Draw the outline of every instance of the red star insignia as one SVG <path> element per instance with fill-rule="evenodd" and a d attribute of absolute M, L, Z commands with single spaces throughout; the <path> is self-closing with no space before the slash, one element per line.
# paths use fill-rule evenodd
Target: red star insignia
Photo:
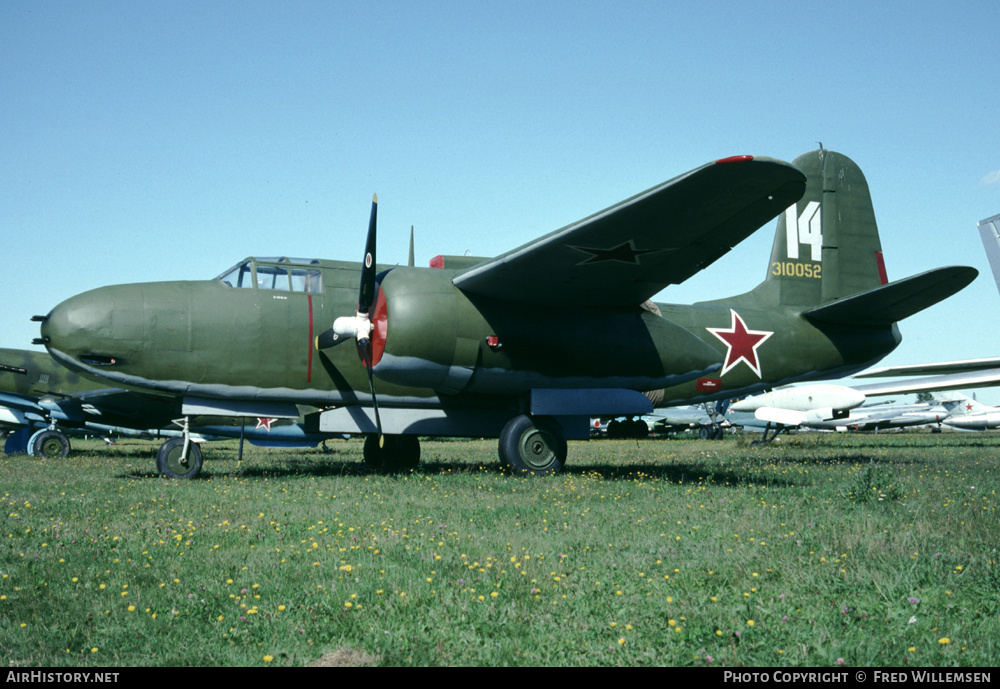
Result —
<path fill-rule="evenodd" d="M 270 432 L 272 423 L 278 419 L 271 418 L 264 418 L 258 417 L 257 424 L 255 430 L 257 429 L 264 428 L 269 434 Z"/>
<path fill-rule="evenodd" d="M 968 411 L 972 411 L 973 407 L 971 404 L 972 403 L 967 403 L 966 406 L 966 410 Z"/>
<path fill-rule="evenodd" d="M 745 362 L 758 377 L 763 378 L 757 354 L 757 348 L 772 335 L 773 331 L 760 331 L 748 330 L 743 319 L 731 308 L 732 322 L 730 329 L 718 328 L 705 328 L 727 346 L 726 358 L 720 375 L 724 375 L 741 361 Z"/>

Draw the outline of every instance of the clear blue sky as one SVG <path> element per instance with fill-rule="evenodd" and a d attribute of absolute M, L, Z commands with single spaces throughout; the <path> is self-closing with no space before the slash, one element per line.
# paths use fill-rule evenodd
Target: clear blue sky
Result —
<path fill-rule="evenodd" d="M 967 290 L 900 325 L 905 340 L 884 365 L 1000 355 L 1000 301 L 976 229 L 976 221 L 1000 212 L 1000 60 L 996 48 L 1000 3 L 985 2 L 557 2 L 195 2 L 3 0 L 0 4 L 0 230 L 3 240 L 1 346 L 28 348 L 38 329 L 28 318 L 81 291 L 111 283 L 214 277 L 246 255 L 287 255 L 360 260 L 372 193 L 379 193 L 380 262 L 405 262 L 409 225 L 415 225 L 418 264 L 438 254 L 496 255 L 712 159 L 746 152 L 790 160 L 818 144 L 845 153 L 861 165 L 871 186 L 890 280 L 950 264 L 973 265 L 983 273 Z M 766 274 L 773 224 L 689 282 L 660 294 L 658 300 L 682 303 L 743 292 Z"/>

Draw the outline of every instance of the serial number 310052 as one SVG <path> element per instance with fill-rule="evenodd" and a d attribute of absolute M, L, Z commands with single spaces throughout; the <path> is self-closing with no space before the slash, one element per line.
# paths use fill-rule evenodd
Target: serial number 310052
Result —
<path fill-rule="evenodd" d="M 783 262 L 772 262 L 771 267 L 772 267 L 771 274 L 775 276 L 785 277 L 822 278 L 821 272 L 822 264 L 818 263 L 808 263 L 793 261 L 785 261 Z"/>

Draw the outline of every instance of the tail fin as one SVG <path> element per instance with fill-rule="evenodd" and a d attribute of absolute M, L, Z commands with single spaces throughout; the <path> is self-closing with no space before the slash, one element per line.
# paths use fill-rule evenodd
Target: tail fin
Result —
<path fill-rule="evenodd" d="M 806 189 L 802 198 L 779 217 L 766 281 L 757 289 L 776 292 L 779 305 L 795 307 L 811 307 L 875 288 L 888 282 L 868 184 L 860 168 L 848 157 L 830 150 L 820 149 L 799 156 L 793 162 L 807 177 Z"/>
<path fill-rule="evenodd" d="M 983 220 L 978 223 L 979 230 L 991 269 L 999 290 L 1000 288 L 1000 214 Z"/>
<path fill-rule="evenodd" d="M 840 325 L 888 326 L 938 302 L 965 287 L 978 274 L 975 269 L 961 266 L 936 269 L 889 284 L 887 277 L 868 184 L 860 168 L 846 155 L 823 149 L 801 155 L 792 162 L 807 176 L 805 194 L 779 217 L 767 277 L 751 294 L 767 303 L 800 310 L 812 322 Z"/>
<path fill-rule="evenodd" d="M 934 399 L 942 404 L 949 413 L 953 416 L 961 416 L 974 413 L 978 413 L 991 410 L 991 408 L 963 394 L 954 392 L 943 393 L 938 392 L 933 394 Z"/>

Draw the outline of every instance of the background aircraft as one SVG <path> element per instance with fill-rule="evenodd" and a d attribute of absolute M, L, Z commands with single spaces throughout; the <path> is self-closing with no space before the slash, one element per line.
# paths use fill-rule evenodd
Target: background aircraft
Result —
<path fill-rule="evenodd" d="M 854 386 L 870 395 L 967 389 L 1000 385 L 1000 357 L 983 358 L 881 368 L 868 371 L 854 377 L 860 379 L 883 377 L 922 376 L 918 378 L 890 383 L 880 383 Z M 1000 215 L 996 215 L 978 222 L 978 230 L 999 291 L 1000 287 Z"/>
<path fill-rule="evenodd" d="M 941 404 L 949 411 L 950 415 L 943 423 L 956 429 L 981 431 L 1000 427 L 1000 407 L 995 407 L 983 404 L 968 396 L 956 393 L 937 393 L 935 397 L 941 400 Z"/>
<path fill-rule="evenodd" d="M 789 382 L 842 376 L 867 368 L 899 345 L 897 322 L 960 290 L 978 274 L 970 267 L 942 268 L 888 283 L 868 187 L 862 171 L 846 156 L 822 149 L 796 158 L 795 165 L 746 155 L 717 160 L 495 258 L 439 257 L 430 269 L 376 265 L 376 204 L 374 200 L 362 268 L 336 261 L 250 258 L 216 279 L 104 287 L 70 298 L 42 318 L 41 341 L 61 363 L 92 377 L 178 397 L 185 416 L 207 407 L 220 414 L 257 415 L 262 404 L 293 410 L 296 403 L 317 406 L 319 431 L 366 434 L 365 458 L 374 465 L 412 466 L 419 458 L 417 435 L 498 436 L 500 460 L 516 473 L 553 474 L 564 466 L 568 438 L 587 438 L 591 416 L 642 416 L 653 408 L 746 395 Z M 651 303 L 650 297 L 702 270 L 775 215 L 778 226 L 764 281 L 749 293 L 688 306 Z M 184 450 L 177 462 L 193 477 L 201 464 Z"/>
<path fill-rule="evenodd" d="M 25 453 L 49 457 L 67 456 L 71 449 L 69 435 L 123 435 L 147 438 L 168 437 L 158 453 L 158 462 L 166 463 L 160 470 L 170 475 L 169 457 L 178 454 L 183 432 L 173 421 L 181 417 L 180 402 L 177 398 L 106 387 L 82 377 L 55 362 L 48 354 L 25 350 L 0 348 L 0 428 L 15 431 L 5 440 L 4 451 L 9 454 Z M 240 419 L 200 414 L 189 419 L 188 434 L 197 441 L 242 437 L 254 444 L 287 447 L 313 447 L 324 440 L 337 436 L 310 431 L 304 419 L 254 418 L 246 428 Z"/>

